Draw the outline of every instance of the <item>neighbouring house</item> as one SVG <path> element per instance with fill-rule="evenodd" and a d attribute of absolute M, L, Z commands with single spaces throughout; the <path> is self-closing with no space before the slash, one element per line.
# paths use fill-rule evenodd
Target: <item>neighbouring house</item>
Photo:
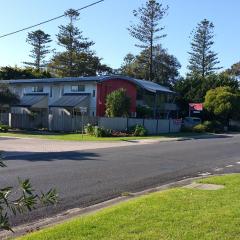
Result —
<path fill-rule="evenodd" d="M 56 118 L 57 116 L 65 114 L 68 115 L 81 115 L 81 108 L 85 108 L 87 111 L 86 115 L 96 117 L 103 117 L 105 114 L 105 106 L 106 96 L 113 91 L 121 88 L 125 89 L 127 94 L 131 99 L 131 106 L 130 111 L 131 117 L 135 117 L 137 105 L 147 105 L 153 109 L 156 117 L 167 118 L 171 112 L 177 111 L 177 107 L 174 103 L 175 93 L 169 89 L 158 84 L 152 82 L 121 76 L 113 75 L 111 76 L 79 77 L 39 79 L 13 80 L 7 80 L 12 92 L 18 95 L 20 99 L 19 103 L 14 106 L 11 106 L 11 110 L 12 115 L 17 114 L 28 114 L 34 119 L 36 115 L 41 116 L 38 119 L 39 123 L 42 127 L 47 128 L 49 120 L 49 114 Z"/>

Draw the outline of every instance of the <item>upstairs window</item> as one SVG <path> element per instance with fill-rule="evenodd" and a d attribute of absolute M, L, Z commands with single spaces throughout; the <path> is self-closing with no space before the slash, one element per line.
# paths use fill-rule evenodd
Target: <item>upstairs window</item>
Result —
<path fill-rule="evenodd" d="M 43 92 L 43 86 L 35 86 L 33 87 L 32 88 L 32 92 L 36 93 L 40 93 Z"/>
<path fill-rule="evenodd" d="M 85 85 L 75 85 L 71 86 L 71 92 L 84 92 L 85 90 Z"/>

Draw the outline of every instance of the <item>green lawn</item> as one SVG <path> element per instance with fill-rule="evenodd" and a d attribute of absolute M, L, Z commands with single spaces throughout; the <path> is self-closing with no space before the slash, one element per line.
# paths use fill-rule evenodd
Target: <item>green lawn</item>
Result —
<path fill-rule="evenodd" d="M 23 132 L 22 132 L 0 133 L 0 137 L 10 137 L 31 138 L 35 138 L 46 139 L 55 140 L 76 141 L 125 141 L 129 140 L 148 139 L 169 138 L 179 137 L 198 136 L 201 134 L 185 133 L 168 134 L 164 134 L 157 136 L 135 137 L 111 137 L 97 138 L 93 136 L 85 135 L 82 136 L 80 133 L 70 134 L 65 134 L 61 133 L 51 134 L 52 133 L 46 134 L 33 133 Z"/>
<path fill-rule="evenodd" d="M 231 240 L 240 239 L 240 175 L 235 174 L 222 177 L 214 177 L 201 181 L 207 183 L 212 183 L 225 185 L 225 188 L 217 191 L 207 191 L 192 189 L 179 188 L 149 195 L 132 200 L 87 216 L 77 218 L 66 223 L 19 238 L 18 240 L 102 240 L 180 240 Z"/>

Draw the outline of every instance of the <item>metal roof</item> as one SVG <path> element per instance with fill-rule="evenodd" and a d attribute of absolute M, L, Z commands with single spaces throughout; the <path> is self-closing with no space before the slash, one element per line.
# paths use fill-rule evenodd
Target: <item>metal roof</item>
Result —
<path fill-rule="evenodd" d="M 167 93 L 171 94 L 175 94 L 175 92 L 170 90 L 169 88 L 163 86 L 153 82 L 144 80 L 135 79 L 133 80 L 137 83 L 136 84 L 148 91 L 156 93 L 157 92 Z"/>
<path fill-rule="evenodd" d="M 144 89 L 151 92 L 156 93 L 162 93 L 177 94 L 173 91 L 172 91 L 168 88 L 153 82 L 149 81 L 132 78 L 119 75 L 111 75 L 107 76 L 103 76 L 83 77 L 75 77 L 59 78 L 55 78 L 35 79 L 31 79 L 13 80 L 9 80 L 3 81 L 13 85 L 16 84 L 23 84 L 34 83 L 38 84 L 42 83 L 44 84 L 49 83 L 58 84 L 56 83 L 79 82 L 93 82 L 97 83 L 109 80 L 125 80 L 131 82 Z"/>
<path fill-rule="evenodd" d="M 64 108 L 71 107 L 71 108 L 79 106 L 82 103 L 89 98 L 90 94 L 65 94 L 59 99 L 53 103 L 48 106 L 51 107 L 62 107 Z"/>
<path fill-rule="evenodd" d="M 31 107 L 39 103 L 40 103 L 48 98 L 47 94 L 28 94 L 30 95 L 25 95 L 21 98 L 19 103 L 15 105 L 12 106 L 16 107 Z"/>

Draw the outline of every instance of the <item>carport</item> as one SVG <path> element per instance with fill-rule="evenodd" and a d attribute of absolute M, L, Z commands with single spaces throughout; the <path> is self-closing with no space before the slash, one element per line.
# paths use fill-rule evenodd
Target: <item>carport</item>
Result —
<path fill-rule="evenodd" d="M 34 108 L 34 109 L 38 108 L 39 109 L 47 109 L 48 107 L 48 94 L 27 94 L 23 96 L 18 104 L 14 105 L 13 107 L 30 108 Z"/>
<path fill-rule="evenodd" d="M 76 125 L 79 125 L 81 113 L 80 110 L 81 107 L 87 108 L 87 112 L 89 112 L 90 96 L 90 94 L 82 94 L 84 93 L 78 94 L 74 94 L 70 93 L 72 94 L 64 94 L 61 98 L 49 105 L 49 130 L 60 131 L 72 131 Z M 85 114 L 88 115 L 88 113 Z"/>
<path fill-rule="evenodd" d="M 33 129 L 48 128 L 48 94 L 26 94 L 21 98 L 20 102 L 12 106 L 11 109 L 12 120 L 11 123 L 12 127 L 16 128 L 29 129 Z"/>

